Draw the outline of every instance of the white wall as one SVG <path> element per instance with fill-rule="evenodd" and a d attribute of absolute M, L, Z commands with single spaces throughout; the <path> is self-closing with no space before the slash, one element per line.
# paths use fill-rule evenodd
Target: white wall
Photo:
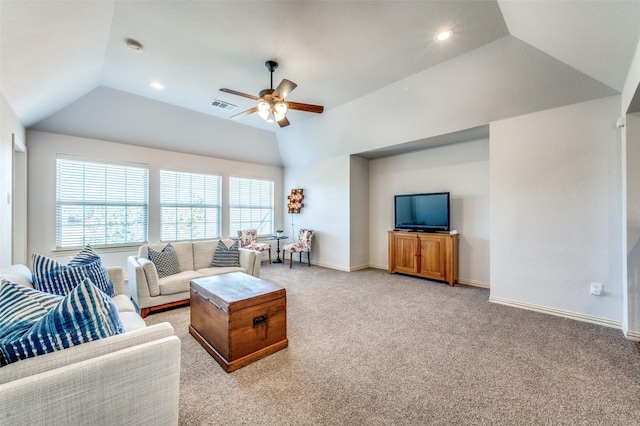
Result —
<path fill-rule="evenodd" d="M 322 114 L 291 126 L 278 133 L 278 142 L 284 167 L 294 167 L 347 154 L 355 154 L 371 150 L 419 140 L 486 125 L 492 121 L 615 94 L 614 90 L 596 81 L 512 36 L 506 36 L 482 47 L 406 78 L 346 104 L 329 109 Z"/>
<path fill-rule="evenodd" d="M 412 153 L 372 160 L 369 167 L 370 179 L 370 266 L 387 269 L 388 265 L 388 231 L 394 228 L 393 196 L 397 194 L 433 192 L 451 192 L 451 216 L 452 228 L 460 232 L 459 272 L 460 282 L 489 287 L 489 139 L 481 139 L 472 141 L 434 148 Z"/>
<path fill-rule="evenodd" d="M 350 180 L 349 185 L 350 205 L 349 209 L 350 223 L 350 237 L 349 241 L 350 261 L 350 270 L 356 270 L 365 268 L 369 266 L 369 190 L 369 161 L 363 158 L 351 156 L 350 161 Z"/>
<path fill-rule="evenodd" d="M 276 229 L 282 226 L 283 186 L 283 170 L 279 167 L 260 165 L 173 152 L 104 141 L 43 132 L 29 131 L 27 137 L 29 142 L 28 219 L 29 236 L 28 243 L 29 254 L 34 252 L 66 260 L 71 253 L 65 252 L 55 252 L 55 225 L 56 215 L 55 208 L 56 154 L 62 154 L 91 159 L 138 162 L 149 165 L 149 231 L 148 238 L 150 242 L 159 242 L 159 168 L 166 167 L 195 171 L 221 173 L 223 180 L 222 237 L 229 236 L 228 218 L 225 214 L 228 206 L 227 185 L 229 175 L 269 178 L 274 180 L 275 194 L 275 224 Z M 136 248 L 127 250 L 100 252 L 106 266 L 125 265 L 127 256 L 137 253 Z"/>
<path fill-rule="evenodd" d="M 639 103 L 638 99 L 640 96 L 639 92 L 640 88 L 640 41 L 636 47 L 636 51 L 624 85 L 621 101 L 622 116 L 628 113 L 638 112 Z"/>
<path fill-rule="evenodd" d="M 286 208 L 286 197 L 293 188 L 302 188 L 304 192 L 304 206 L 299 214 L 288 214 L 284 211 L 285 232 L 291 237 L 297 238 L 298 230 L 302 228 L 314 229 L 311 263 L 318 265 L 346 271 L 350 270 L 350 259 L 349 240 L 350 236 L 349 221 L 349 210 L 350 200 L 349 193 L 350 157 L 346 155 L 323 160 L 304 166 L 286 168 L 284 180 L 284 203 Z M 291 238 L 284 241 L 285 244 L 291 242 Z"/>
<path fill-rule="evenodd" d="M 623 219 L 625 227 L 624 261 L 626 280 L 623 290 L 624 299 L 623 306 L 623 329 L 629 338 L 640 340 L 640 190 L 640 114 L 626 115 L 626 125 L 624 129 L 625 138 L 625 150 L 624 155 L 625 167 L 624 175 L 626 191 L 625 208 Z"/>
<path fill-rule="evenodd" d="M 622 280 L 622 227 L 621 138 L 615 124 L 620 112 L 620 95 L 494 122 L 490 125 L 491 295 L 493 301 L 619 327 L 621 323 L 623 293 Z M 599 297 L 589 294 L 590 282 L 604 283 L 604 294 Z"/>
<path fill-rule="evenodd" d="M 27 157 L 28 155 L 24 141 L 19 139 L 14 140 L 13 185 L 12 211 L 13 215 L 12 222 L 12 263 L 19 263 L 26 264 L 28 259 L 27 237 L 28 233 L 27 210 L 28 201 L 27 196 L 27 178 L 28 174 L 27 165 Z"/>
<path fill-rule="evenodd" d="M 13 235 L 13 227 L 14 169 L 13 165 L 14 161 L 14 134 L 20 141 L 24 142 L 25 138 L 25 130 L 19 121 L 13 110 L 1 92 L 0 94 L 0 267 L 6 266 L 11 264 L 13 260 L 13 238 L 22 240 L 27 236 L 23 235 Z"/>
<path fill-rule="evenodd" d="M 245 162 L 277 166 L 282 166 L 275 133 L 247 126 L 237 121 L 224 119 L 102 86 L 100 86 L 35 125 L 31 129 L 45 132 L 64 134 L 154 148 Z"/>

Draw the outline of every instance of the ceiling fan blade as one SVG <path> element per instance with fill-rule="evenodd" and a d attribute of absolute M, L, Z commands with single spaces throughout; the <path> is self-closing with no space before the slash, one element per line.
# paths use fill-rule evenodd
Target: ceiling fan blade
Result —
<path fill-rule="evenodd" d="M 282 128 L 288 126 L 290 124 L 286 116 L 284 116 L 279 122 L 278 120 L 278 125 Z"/>
<path fill-rule="evenodd" d="M 223 92 L 232 94 L 244 97 L 255 100 L 259 100 L 259 98 L 255 96 L 247 94 L 230 89 L 225 88 L 221 88 L 220 91 L 224 91 Z"/>
<path fill-rule="evenodd" d="M 258 111 L 258 107 L 256 106 L 252 108 L 234 115 L 231 117 L 230 118 L 234 119 L 238 119 L 251 114 Z"/>
<path fill-rule="evenodd" d="M 291 91 L 293 91 L 297 86 L 297 84 L 289 80 L 285 79 L 283 79 L 273 93 L 274 95 L 283 99 L 287 97 Z"/>
<path fill-rule="evenodd" d="M 321 114 L 323 112 L 324 108 L 323 106 L 308 104 L 295 102 L 286 101 L 289 110 L 297 110 Z"/>

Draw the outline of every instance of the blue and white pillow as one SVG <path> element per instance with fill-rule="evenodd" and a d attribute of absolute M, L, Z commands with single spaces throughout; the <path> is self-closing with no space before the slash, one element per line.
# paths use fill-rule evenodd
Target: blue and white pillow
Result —
<path fill-rule="evenodd" d="M 89 279 L 85 279 L 75 287 L 65 297 L 53 296 L 59 298 L 55 304 L 52 295 L 36 295 L 37 290 L 26 291 L 18 284 L 4 282 L 0 291 L 0 328 L 3 332 L 0 338 L 0 366 L 39 355 L 59 350 L 124 332 L 124 328 L 118 314 L 116 306 L 110 297 L 93 285 Z M 13 307 L 16 301 L 21 304 L 30 320 L 26 322 L 22 317 L 21 312 Z M 41 305 L 42 309 L 38 309 L 37 304 Z M 5 333 L 5 328 L 10 331 Z"/>
<path fill-rule="evenodd" d="M 64 295 L 68 294 L 73 288 L 85 279 L 88 278 L 101 290 L 111 297 L 116 295 L 115 289 L 106 269 L 102 264 L 100 256 L 89 246 L 86 246 L 66 265 L 45 256 L 35 253 L 32 255 L 33 265 L 34 287 L 39 290 L 55 294 Z"/>
<path fill-rule="evenodd" d="M 223 241 L 219 240 L 215 251 L 211 266 L 214 267 L 236 267 L 240 266 L 239 259 L 239 241 L 237 240 L 228 248 Z"/>
<path fill-rule="evenodd" d="M 174 247 L 169 242 L 160 252 L 149 247 L 148 250 L 148 258 L 156 267 L 158 273 L 158 277 L 161 278 L 168 276 L 177 274 L 181 272 L 181 270 L 177 254 Z"/>
<path fill-rule="evenodd" d="M 19 330 L 25 331 L 62 300 L 63 296 L 42 292 L 11 281 L 3 280 L 0 286 L 0 339 L 6 338 L 6 336 Z"/>

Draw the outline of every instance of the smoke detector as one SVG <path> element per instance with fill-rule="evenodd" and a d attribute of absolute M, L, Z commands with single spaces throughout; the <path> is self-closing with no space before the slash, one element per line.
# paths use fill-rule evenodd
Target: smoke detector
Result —
<path fill-rule="evenodd" d="M 131 39 L 127 39 L 126 41 L 126 45 L 129 50 L 134 53 L 142 53 L 143 49 L 143 47 L 138 41 Z"/>

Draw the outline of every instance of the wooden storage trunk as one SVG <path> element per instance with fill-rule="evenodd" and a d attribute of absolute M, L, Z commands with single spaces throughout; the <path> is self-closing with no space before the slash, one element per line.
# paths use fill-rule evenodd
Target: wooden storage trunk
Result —
<path fill-rule="evenodd" d="M 226 274 L 193 280 L 190 285 L 191 323 L 189 327 L 190 332 L 226 371 L 230 372 L 287 347 L 288 341 L 286 334 L 286 290 L 274 284 L 240 272 Z"/>

